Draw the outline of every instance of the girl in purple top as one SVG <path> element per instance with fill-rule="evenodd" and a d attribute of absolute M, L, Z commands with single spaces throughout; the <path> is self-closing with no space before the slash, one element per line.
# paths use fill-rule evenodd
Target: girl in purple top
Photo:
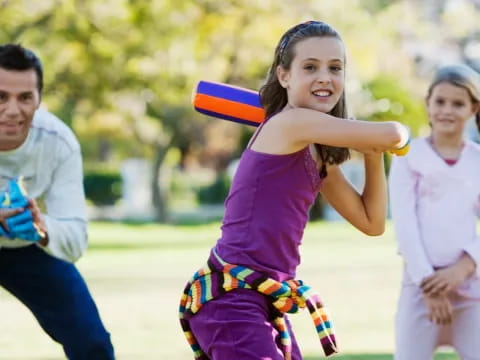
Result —
<path fill-rule="evenodd" d="M 279 281 L 292 280 L 300 262 L 299 247 L 308 218 L 309 209 L 320 191 L 333 207 L 358 229 L 369 235 L 383 234 L 386 211 L 386 182 L 384 174 L 382 151 L 401 149 L 408 143 L 408 129 L 396 122 L 375 123 L 348 119 L 344 88 L 345 74 L 345 51 L 343 42 L 335 30 L 323 22 L 311 21 L 294 26 L 282 36 L 275 50 L 274 59 L 265 84 L 259 91 L 267 119 L 257 130 L 242 156 L 226 202 L 221 237 L 211 252 L 228 263 L 241 265 Z M 270 298 L 252 289 L 236 289 L 207 302 L 189 321 L 194 338 L 205 355 L 196 358 L 217 360 L 270 359 L 278 360 L 286 358 L 280 346 L 278 330 L 272 322 L 274 315 Z M 353 148 L 365 154 L 366 184 L 360 195 L 344 177 L 338 165 L 349 158 L 349 148 Z M 293 338 L 292 360 L 303 358 Z"/>
<path fill-rule="evenodd" d="M 429 88 L 426 101 L 431 131 L 429 136 L 412 140 L 410 153 L 402 158 L 395 158 L 392 164 L 389 180 L 392 215 L 400 253 L 405 263 L 402 285 L 397 314 L 395 360 L 431 360 L 437 346 L 444 344 L 453 345 L 463 360 L 480 360 L 480 344 L 478 331 L 480 327 L 480 243 L 476 228 L 480 206 L 480 145 L 463 138 L 466 121 L 474 117 L 480 130 L 480 75 L 467 66 L 454 65 L 440 68 Z"/>

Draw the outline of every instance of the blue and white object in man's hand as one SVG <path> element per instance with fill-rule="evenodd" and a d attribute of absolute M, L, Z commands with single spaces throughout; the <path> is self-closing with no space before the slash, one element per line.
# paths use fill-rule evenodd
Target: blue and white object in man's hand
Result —
<path fill-rule="evenodd" d="M 10 209 L 17 208 L 23 208 L 28 206 L 28 200 L 26 192 L 22 184 L 22 176 L 17 178 L 11 179 L 8 183 L 7 191 L 5 193 L 4 199 L 2 203 L 3 207 L 12 208 Z"/>
<path fill-rule="evenodd" d="M 21 239 L 34 242 L 39 241 L 41 238 L 34 224 L 32 214 L 30 210 L 26 208 L 26 210 L 18 214 L 7 219 L 7 225 L 10 231 L 11 235 L 15 238 Z"/>
<path fill-rule="evenodd" d="M 6 204 L 8 203 L 7 198 L 6 192 L 1 192 L 0 195 L 0 209 L 4 209 L 9 207 Z M 12 234 L 4 228 L 3 224 L 0 224 L 0 235 L 1 237 L 5 237 L 11 239 L 13 239 Z"/>
<path fill-rule="evenodd" d="M 8 218 L 6 221 L 8 231 L 4 228 L 0 226 L 0 235 L 12 239 L 16 238 L 34 242 L 41 240 L 41 237 L 33 221 L 33 217 L 31 211 L 27 208 L 28 204 L 28 200 L 26 192 L 22 185 L 22 177 L 18 178 L 15 178 L 9 181 L 7 191 L 0 195 L 0 208 L 7 208 L 11 209 L 18 208 L 25 208 L 25 210 L 18 214 Z"/>

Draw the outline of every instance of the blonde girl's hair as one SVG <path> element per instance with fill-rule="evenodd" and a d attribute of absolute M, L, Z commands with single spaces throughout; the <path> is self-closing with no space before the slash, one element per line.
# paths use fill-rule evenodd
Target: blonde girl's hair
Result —
<path fill-rule="evenodd" d="M 437 71 L 428 89 L 427 96 L 429 99 L 435 86 L 441 83 L 448 83 L 466 89 L 470 96 L 472 103 L 476 105 L 480 104 L 480 74 L 467 65 L 459 64 L 454 65 L 441 66 Z M 479 133 L 480 131 L 480 108 L 475 115 L 475 120 Z"/>

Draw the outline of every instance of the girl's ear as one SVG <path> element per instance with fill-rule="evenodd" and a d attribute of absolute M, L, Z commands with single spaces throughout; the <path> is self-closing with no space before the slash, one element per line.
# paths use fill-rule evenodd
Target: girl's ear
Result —
<path fill-rule="evenodd" d="M 428 106 L 429 101 L 430 97 L 428 96 L 427 95 L 424 99 L 425 105 Z"/>
<path fill-rule="evenodd" d="M 288 88 L 289 72 L 290 71 L 285 70 L 282 66 L 278 65 L 276 69 L 276 74 L 279 82 L 282 87 L 286 89 Z"/>
<path fill-rule="evenodd" d="M 476 102 L 478 103 L 474 103 L 473 106 L 473 113 L 475 114 L 480 113 L 480 102 Z"/>

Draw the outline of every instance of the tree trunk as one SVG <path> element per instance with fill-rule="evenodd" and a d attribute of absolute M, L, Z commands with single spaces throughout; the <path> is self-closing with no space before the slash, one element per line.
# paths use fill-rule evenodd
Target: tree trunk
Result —
<path fill-rule="evenodd" d="M 155 211 L 155 217 L 158 222 L 163 223 L 167 223 L 169 220 L 169 213 L 167 197 L 164 190 L 160 185 L 159 180 L 161 175 L 161 168 L 166 155 L 170 147 L 170 143 L 168 146 L 158 146 L 157 149 L 153 167 L 151 186 L 152 192 L 152 201 Z"/>

